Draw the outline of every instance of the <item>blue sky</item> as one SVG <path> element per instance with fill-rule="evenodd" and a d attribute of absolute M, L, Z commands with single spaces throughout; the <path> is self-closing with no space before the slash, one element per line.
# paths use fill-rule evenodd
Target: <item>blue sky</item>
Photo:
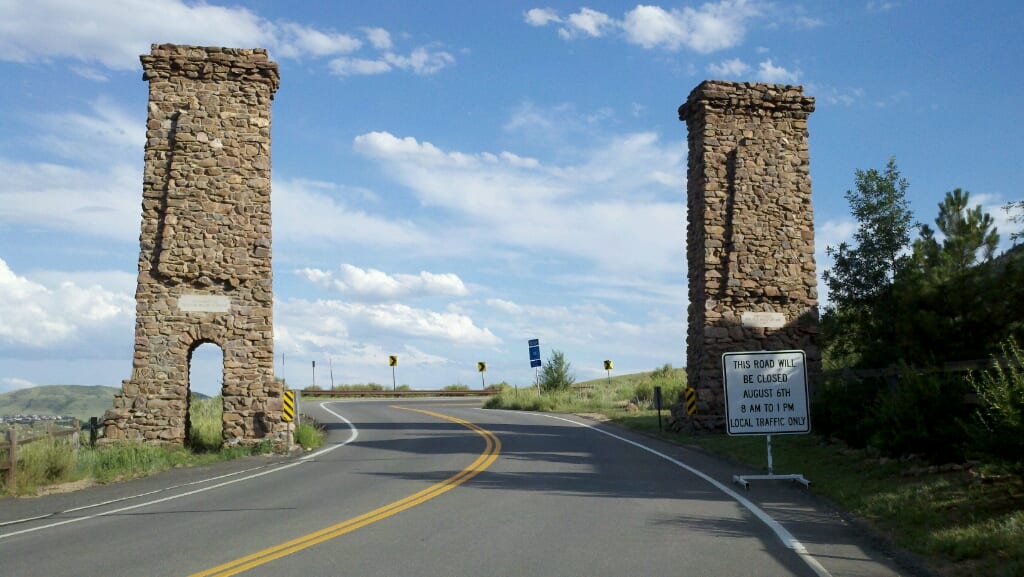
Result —
<path fill-rule="evenodd" d="M 397 382 L 419 388 L 481 383 L 475 362 L 488 362 L 487 382 L 532 383 L 526 340 L 539 337 L 544 358 L 561 349 L 581 380 L 603 376 L 603 359 L 613 359 L 617 374 L 685 364 L 686 313 L 685 214 L 686 131 L 675 110 L 704 78 L 801 84 L 818 105 L 809 123 L 819 273 L 828 266 L 824 248 L 849 238 L 854 229 L 844 197 L 857 169 L 882 168 L 892 155 L 910 184 L 909 199 L 918 221 L 930 223 L 945 192 L 961 186 L 995 216 L 1004 239 L 1021 226 L 1008 222 L 1002 204 L 1024 198 L 1021 127 L 1024 123 L 1024 5 L 1018 2 L 745 1 L 637 3 L 609 2 L 295 2 L 0 0 L 0 358 L 0 392 L 39 384 L 119 385 L 131 372 L 147 87 L 138 60 L 153 42 L 267 48 L 280 67 L 281 85 L 272 107 L 272 131 L 276 372 L 293 386 L 315 383 L 392 383 L 387 355 L 398 354 Z M 208 344 L 196 353 L 192 387 L 207 394 L 216 392 L 219 351 Z"/>

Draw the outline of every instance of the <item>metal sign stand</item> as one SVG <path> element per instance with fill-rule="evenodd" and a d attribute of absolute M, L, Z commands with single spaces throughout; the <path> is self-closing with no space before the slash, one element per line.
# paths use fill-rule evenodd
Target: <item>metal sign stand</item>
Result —
<path fill-rule="evenodd" d="M 749 480 L 792 480 L 803 484 L 805 488 L 809 488 L 811 483 L 800 474 L 786 474 L 778 475 L 774 474 L 772 453 L 771 434 L 766 435 L 767 452 L 768 474 L 764 475 L 733 475 L 733 482 L 743 485 L 745 489 L 749 489 Z"/>

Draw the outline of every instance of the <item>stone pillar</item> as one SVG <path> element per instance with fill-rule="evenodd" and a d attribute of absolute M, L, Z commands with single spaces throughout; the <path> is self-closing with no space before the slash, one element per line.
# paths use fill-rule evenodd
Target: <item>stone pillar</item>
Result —
<path fill-rule="evenodd" d="M 281 385 L 274 379 L 273 352 L 271 241 L 270 105 L 279 83 L 278 69 L 263 49 L 238 49 L 153 44 L 150 54 L 141 56 L 145 80 L 149 81 L 149 96 L 138 273 L 135 345 L 132 374 L 103 420 L 106 440 L 126 439 L 183 444 L 188 426 L 189 366 L 193 350 L 204 342 L 216 344 L 223 350 L 223 433 L 226 443 L 251 443 L 283 435 Z"/>
<path fill-rule="evenodd" d="M 814 107 L 814 99 L 803 95 L 802 87 L 764 84 L 705 81 L 695 88 L 678 111 L 688 130 L 687 243 L 689 294 L 687 346 L 687 379 L 697 391 L 703 421 L 708 429 L 724 427 L 724 397 L 721 355 L 729 351 L 804 349 L 812 372 L 819 367 L 817 297 L 807 120 Z M 685 411 L 681 407 L 672 414 L 685 421 Z"/>

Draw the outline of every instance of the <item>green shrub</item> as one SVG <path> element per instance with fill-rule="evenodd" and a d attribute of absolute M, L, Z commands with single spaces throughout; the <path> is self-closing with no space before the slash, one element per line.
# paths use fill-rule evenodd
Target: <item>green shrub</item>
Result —
<path fill-rule="evenodd" d="M 865 418 L 869 407 L 878 406 L 881 392 L 887 387 L 881 378 L 861 378 L 837 374 L 833 374 L 822 379 L 816 388 L 812 401 L 812 421 L 815 431 L 820 435 L 837 438 L 854 448 L 865 448 L 872 433 L 869 421 Z"/>
<path fill-rule="evenodd" d="M 965 380 L 977 396 L 980 406 L 975 412 L 975 426 L 972 430 L 972 441 L 975 446 L 996 456 L 1019 461 L 1024 453 L 1024 352 L 1012 337 L 1001 344 L 1005 366 L 998 363 L 993 368 L 983 371 L 977 378 L 970 372 Z"/>
<path fill-rule="evenodd" d="M 872 432 L 869 438 L 870 445 L 878 449 L 885 455 L 899 457 L 913 454 L 923 456 L 934 462 L 946 462 L 961 458 L 966 444 L 966 429 L 964 424 L 969 416 L 969 410 L 963 402 L 967 387 L 960 375 L 947 374 L 918 374 L 908 373 L 903 375 L 890 389 L 879 397 L 879 401 L 869 410 L 868 423 Z"/>
<path fill-rule="evenodd" d="M 541 368 L 539 377 L 540 379 L 539 383 L 542 390 L 546 392 L 551 391 L 558 391 L 568 389 L 575 381 L 575 376 L 571 370 L 571 363 L 565 360 L 564 353 L 557 350 L 553 350 L 549 359 Z"/>
<path fill-rule="evenodd" d="M 679 396 L 686 386 L 685 379 L 676 379 L 670 364 L 666 364 L 662 369 L 655 370 L 651 375 L 659 375 L 658 377 L 636 383 L 633 388 L 632 401 L 644 408 L 654 407 L 654 393 L 655 387 L 661 387 L 662 408 L 667 408 L 678 401 Z"/>
<path fill-rule="evenodd" d="M 661 367 L 656 369 L 650 373 L 651 380 L 669 380 L 673 378 L 675 371 L 671 363 L 666 363 Z"/>
<path fill-rule="evenodd" d="M 20 446 L 18 450 L 17 477 L 17 487 L 7 489 L 19 494 L 32 494 L 38 487 L 72 480 L 76 467 L 77 461 L 75 447 L 66 440 L 53 438 L 40 440 Z"/>
<path fill-rule="evenodd" d="M 443 390 L 446 391 L 469 391 L 470 387 L 467 385 L 458 383 L 445 386 Z"/>
<path fill-rule="evenodd" d="M 308 417 L 296 427 L 294 433 L 294 439 L 297 444 L 308 450 L 316 448 L 322 445 L 323 441 L 323 435 L 321 431 L 314 422 L 309 422 Z"/>

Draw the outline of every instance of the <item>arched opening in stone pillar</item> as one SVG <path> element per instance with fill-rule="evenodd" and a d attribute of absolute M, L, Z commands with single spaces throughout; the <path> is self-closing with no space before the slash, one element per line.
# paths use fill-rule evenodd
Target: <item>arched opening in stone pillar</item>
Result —
<path fill-rule="evenodd" d="M 217 344 L 211 341 L 199 341 L 192 346 L 188 353 L 188 370 L 189 374 L 185 426 L 185 443 L 194 450 L 214 450 L 220 447 L 223 437 L 223 412 L 224 352 Z"/>

